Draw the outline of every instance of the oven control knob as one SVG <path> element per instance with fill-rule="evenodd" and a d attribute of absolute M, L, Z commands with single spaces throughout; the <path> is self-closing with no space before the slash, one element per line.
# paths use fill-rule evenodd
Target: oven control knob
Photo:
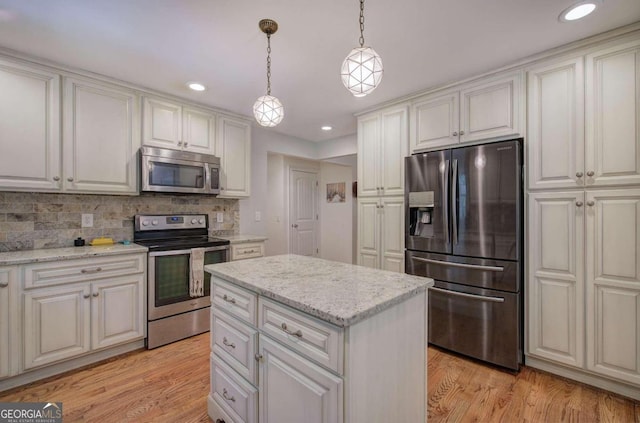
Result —
<path fill-rule="evenodd" d="M 204 224 L 204 218 L 203 220 L 202 218 L 198 220 L 199 225 L 200 224 Z"/>
<path fill-rule="evenodd" d="M 143 220 L 142 223 L 143 226 L 147 226 L 149 225 L 149 221 L 147 220 Z"/>
<path fill-rule="evenodd" d="M 198 222 L 197 219 L 195 219 L 195 218 L 191 220 L 191 224 L 196 224 Z"/>
<path fill-rule="evenodd" d="M 159 221 L 157 220 L 153 220 L 152 223 L 153 226 L 155 226 L 159 224 Z"/>

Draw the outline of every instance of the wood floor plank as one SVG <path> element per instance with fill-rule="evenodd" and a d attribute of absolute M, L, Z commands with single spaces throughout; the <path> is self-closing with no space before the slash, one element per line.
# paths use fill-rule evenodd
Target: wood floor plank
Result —
<path fill-rule="evenodd" d="M 208 422 L 206 398 L 209 390 L 209 334 L 204 334 L 150 351 L 140 350 L 99 364 L 8 391 L 0 393 L 0 402 L 25 401 L 62 401 L 65 422 L 150 422 L 169 423 Z M 640 403 L 585 385 L 526 367 L 517 374 L 502 370 L 430 346 L 428 350 L 428 383 L 427 398 L 429 422 L 532 422 L 640 422 Z"/>

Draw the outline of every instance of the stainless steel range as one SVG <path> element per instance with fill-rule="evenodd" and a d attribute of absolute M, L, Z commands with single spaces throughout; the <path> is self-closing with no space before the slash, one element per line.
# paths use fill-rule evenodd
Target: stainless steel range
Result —
<path fill-rule="evenodd" d="M 149 248 L 148 259 L 148 307 L 147 348 L 151 349 L 210 330 L 210 275 L 203 272 L 203 265 L 229 261 L 229 241 L 208 236 L 208 216 L 204 214 L 180 214 L 178 215 L 136 215 L 134 219 L 134 242 Z"/>

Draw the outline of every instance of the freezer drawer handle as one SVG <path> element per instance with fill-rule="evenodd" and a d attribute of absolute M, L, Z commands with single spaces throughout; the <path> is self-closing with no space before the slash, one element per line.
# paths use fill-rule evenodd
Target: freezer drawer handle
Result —
<path fill-rule="evenodd" d="M 505 267 L 493 266 L 489 266 L 468 264 L 442 261 L 417 257 L 412 257 L 412 260 L 420 261 L 428 263 L 449 266 L 454 267 L 467 268 L 476 270 L 480 270 L 498 272 L 503 272 Z"/>
<path fill-rule="evenodd" d="M 458 296 L 476 300 L 503 303 L 506 299 L 499 297 L 491 297 L 471 294 L 454 291 L 438 288 L 432 287 L 428 289 L 435 291 L 447 294 L 448 295 Z"/>

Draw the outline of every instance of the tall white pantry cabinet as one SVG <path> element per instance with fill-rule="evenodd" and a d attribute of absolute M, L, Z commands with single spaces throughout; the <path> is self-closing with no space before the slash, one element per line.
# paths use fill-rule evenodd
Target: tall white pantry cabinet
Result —
<path fill-rule="evenodd" d="M 399 105 L 358 117 L 358 256 L 357 263 L 368 267 L 404 273 L 404 158 L 408 153 L 408 105 Z"/>
<path fill-rule="evenodd" d="M 539 63 L 527 69 L 528 131 L 526 140 L 528 147 L 528 287 L 527 293 L 528 333 L 527 364 L 605 387 L 635 398 L 640 397 L 640 130 L 640 38 L 614 42 L 586 50 L 582 54 Z"/>

